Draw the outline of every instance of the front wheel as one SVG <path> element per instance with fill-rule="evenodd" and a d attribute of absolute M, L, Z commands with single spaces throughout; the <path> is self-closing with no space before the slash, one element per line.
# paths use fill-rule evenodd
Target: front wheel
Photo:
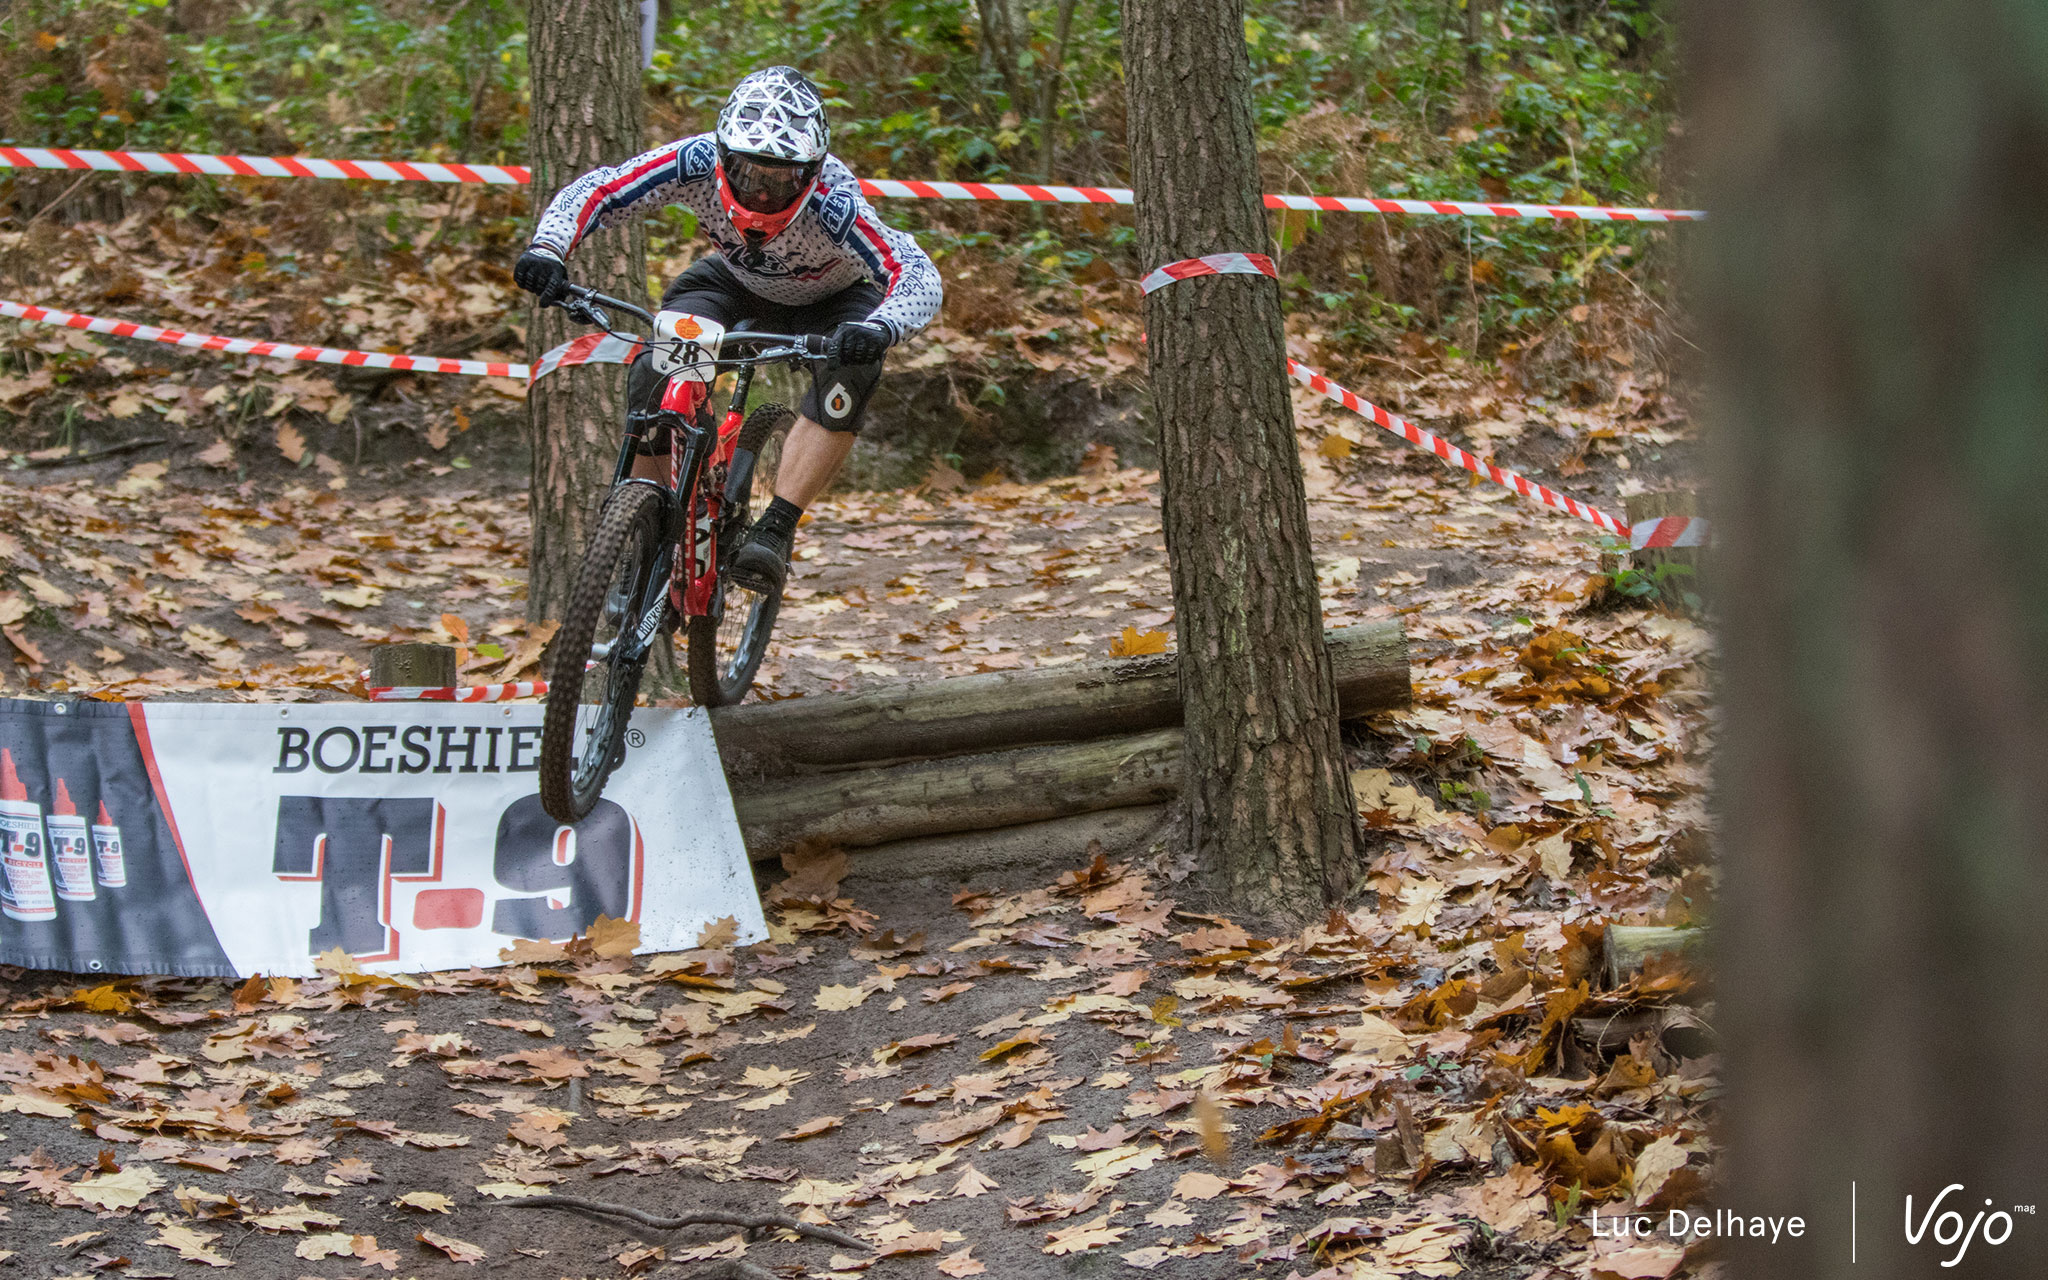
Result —
<path fill-rule="evenodd" d="M 551 656 L 539 765 L 540 794 L 544 810 L 559 822 L 574 824 L 593 809 L 611 772 L 623 761 L 624 737 L 651 644 L 667 606 L 660 492 L 645 484 L 626 484 L 614 489 L 606 501 L 578 574 Z"/>
<path fill-rule="evenodd" d="M 690 619 L 687 627 L 688 675 L 693 702 L 704 707 L 734 705 L 745 697 L 765 655 L 779 610 L 780 594 L 758 594 L 732 583 L 725 573 L 727 561 L 739 538 L 720 539 L 719 592 L 710 614 Z M 735 534 L 744 532 L 752 506 L 765 504 L 771 494 L 782 446 L 795 415 L 783 405 L 765 404 L 752 411 L 743 425 L 736 446 L 735 465 L 751 467 L 751 475 L 737 477 L 728 488 L 724 518 Z"/>

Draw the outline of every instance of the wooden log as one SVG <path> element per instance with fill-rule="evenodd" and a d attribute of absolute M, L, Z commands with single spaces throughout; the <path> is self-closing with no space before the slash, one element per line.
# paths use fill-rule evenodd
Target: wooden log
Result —
<path fill-rule="evenodd" d="M 1701 574 L 1704 548 L 1686 547 L 1604 553 L 1600 558 L 1600 571 L 1613 577 L 1630 568 L 1653 579 L 1660 566 L 1667 564 L 1682 566 L 1692 571 L 1667 574 L 1654 597 L 1641 597 L 1643 604 L 1657 597 L 1671 604 L 1682 604 L 1687 593 L 1702 595 Z M 1630 524 L 1666 516 L 1700 514 L 1697 494 L 1683 491 L 1664 491 L 1630 495 L 1624 498 L 1624 515 Z"/>
<path fill-rule="evenodd" d="M 371 687 L 446 687 L 457 682 L 457 650 L 451 646 L 421 643 L 377 645 L 371 649 L 370 683 Z"/>
<path fill-rule="evenodd" d="M 923 877 L 957 878 L 1004 868 L 1060 864 L 1075 865 L 1085 860 L 1091 844 L 1113 858 L 1141 852 L 1162 832 L 1168 806 L 1155 804 L 1102 810 L 981 831 L 911 838 L 859 849 L 848 878 L 849 882 L 894 882 Z"/>
<path fill-rule="evenodd" d="M 1683 1007 L 1656 1007 L 1631 1010 L 1607 1016 L 1576 1017 L 1571 1022 L 1572 1030 L 1582 1041 L 1602 1052 L 1618 1052 L 1626 1050 L 1632 1041 L 1645 1034 L 1654 1034 L 1663 1048 L 1677 1058 L 1697 1058 L 1718 1051 L 1718 1034 L 1696 1013 Z"/>
<path fill-rule="evenodd" d="M 764 776 L 893 760 L 924 759 L 1164 729 L 1182 722 L 1177 665 L 1172 655 L 1133 659 L 1105 659 L 1046 668 L 953 677 L 920 684 L 714 709 L 710 717 L 730 773 Z M 1337 681 L 1341 714 L 1351 718 L 1406 705 L 1410 697 L 1407 645 L 1399 619 L 1333 630 L 1325 635 Z"/>
<path fill-rule="evenodd" d="M 1089 812 L 1166 802 L 1179 792 L 1182 730 L 1175 728 L 1130 735 L 775 780 L 755 789 L 734 791 L 734 805 L 750 855 L 757 860 L 775 856 L 804 838 L 822 839 L 854 848 L 914 837 L 988 830 Z"/>
<path fill-rule="evenodd" d="M 1609 986 L 1620 986 L 1642 968 L 1649 959 L 1658 955 L 1678 954 L 1689 960 L 1696 960 L 1703 953 L 1706 936 L 1705 929 L 1609 925 L 1604 934 L 1605 974 Z"/>

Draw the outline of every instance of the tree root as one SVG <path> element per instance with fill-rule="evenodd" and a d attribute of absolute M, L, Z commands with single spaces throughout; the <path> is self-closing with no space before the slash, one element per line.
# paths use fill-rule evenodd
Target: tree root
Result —
<path fill-rule="evenodd" d="M 775 1273 L 743 1259 L 726 1259 L 707 1270 L 697 1271 L 690 1280 L 781 1280 Z"/>
<path fill-rule="evenodd" d="M 865 1252 L 872 1251 L 871 1246 L 849 1234 L 831 1228 L 814 1225 L 783 1214 L 746 1214 L 712 1209 L 673 1217 L 658 1216 L 626 1205 L 569 1196 L 547 1194 L 503 1201 L 507 1207 L 553 1207 L 588 1215 L 623 1219 L 660 1231 L 671 1231 L 694 1225 L 719 1225 L 739 1227 L 751 1233 L 778 1227 L 809 1238 Z M 730 1271 L 731 1280 L 754 1280 L 755 1274 L 769 1276 L 759 1268 L 740 1262 L 747 1270 Z M 713 1280 L 720 1272 L 707 1273 L 706 1280 Z"/>

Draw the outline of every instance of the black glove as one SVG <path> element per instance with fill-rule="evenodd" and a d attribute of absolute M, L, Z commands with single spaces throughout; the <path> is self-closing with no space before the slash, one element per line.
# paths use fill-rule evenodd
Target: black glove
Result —
<path fill-rule="evenodd" d="M 873 322 L 842 322 L 830 337 L 829 353 L 835 362 L 842 366 L 858 366 L 875 364 L 880 361 L 893 340 L 893 335 L 882 326 Z"/>
<path fill-rule="evenodd" d="M 542 307 L 553 304 L 562 296 L 567 284 L 567 271 L 565 263 L 550 251 L 533 245 L 524 251 L 516 263 L 513 274 L 515 282 L 519 287 L 536 295 Z"/>

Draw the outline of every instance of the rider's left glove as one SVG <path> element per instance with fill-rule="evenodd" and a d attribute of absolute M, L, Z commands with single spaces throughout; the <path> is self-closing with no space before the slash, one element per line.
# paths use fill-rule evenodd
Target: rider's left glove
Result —
<path fill-rule="evenodd" d="M 893 334 L 881 325 L 871 322 L 858 321 L 841 323 L 831 335 L 830 355 L 841 366 L 857 366 L 874 364 L 880 361 L 893 340 Z"/>
<path fill-rule="evenodd" d="M 521 288 L 535 295 L 543 308 L 559 300 L 567 285 L 567 269 L 562 259 L 546 248 L 536 245 L 525 250 L 517 261 L 513 272 L 515 283 Z"/>

